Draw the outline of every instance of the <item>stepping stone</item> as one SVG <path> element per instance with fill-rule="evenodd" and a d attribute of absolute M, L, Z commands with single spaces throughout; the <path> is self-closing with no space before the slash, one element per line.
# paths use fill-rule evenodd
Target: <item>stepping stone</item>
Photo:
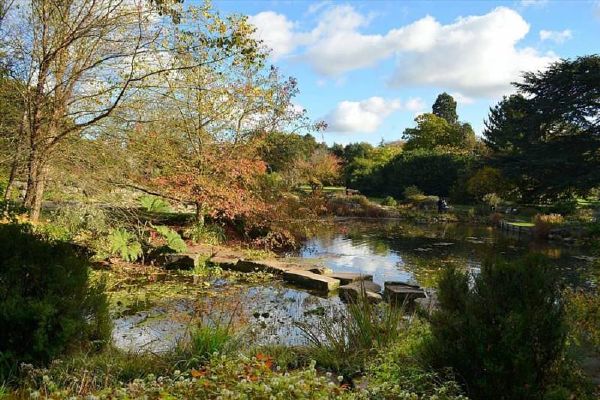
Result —
<path fill-rule="evenodd" d="M 327 292 L 332 291 L 338 288 L 340 284 L 340 281 L 327 276 L 316 274 L 309 271 L 305 271 L 296 269 L 291 269 L 283 272 L 283 277 L 286 282 L 293 283 L 306 288 L 316 290 L 322 292 Z"/>
<path fill-rule="evenodd" d="M 157 260 L 158 265 L 170 270 L 177 269 L 190 270 L 197 266 L 201 255 L 194 253 L 166 253 L 168 254 L 163 254 L 158 257 Z"/>
<path fill-rule="evenodd" d="M 349 272 L 334 272 L 326 275 L 328 276 L 341 281 L 341 285 L 345 285 L 349 284 L 353 282 L 362 281 L 373 281 L 373 276 L 368 274 L 364 274 Z"/>
<path fill-rule="evenodd" d="M 383 300 L 383 299 L 380 293 L 381 287 L 377 284 L 373 282 L 369 281 L 356 281 L 339 287 L 339 294 L 341 299 L 346 302 L 351 302 L 356 301 L 360 295 L 363 291 L 367 298 L 370 302 L 377 303 Z"/>
<path fill-rule="evenodd" d="M 232 269 L 237 271 L 244 272 L 266 272 L 276 274 L 281 274 L 291 268 L 288 264 L 281 262 L 273 260 L 264 260 L 258 261 L 252 260 L 248 260 L 240 259 L 237 263 Z"/>
<path fill-rule="evenodd" d="M 229 257 L 225 256 L 215 256 L 211 258 L 210 258 L 209 262 L 215 264 L 220 267 L 220 268 L 229 270 L 234 269 L 239 260 L 238 258 Z"/>
<path fill-rule="evenodd" d="M 384 282 L 384 296 L 389 302 L 397 304 L 409 303 L 413 303 L 415 299 L 422 298 L 427 298 L 426 292 L 421 288 L 419 286 L 415 285 L 408 284 L 404 282 Z"/>
<path fill-rule="evenodd" d="M 320 275 L 324 275 L 331 276 L 332 273 L 333 275 L 333 270 L 327 267 L 321 266 L 309 266 L 305 268 L 300 268 Z"/>

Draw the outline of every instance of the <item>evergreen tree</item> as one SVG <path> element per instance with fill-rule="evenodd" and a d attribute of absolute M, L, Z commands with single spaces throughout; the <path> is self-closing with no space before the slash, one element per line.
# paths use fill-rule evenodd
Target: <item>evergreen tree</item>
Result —
<path fill-rule="evenodd" d="M 444 92 L 437 97 L 435 102 L 432 107 L 433 114 L 446 120 L 450 124 L 456 124 L 458 121 L 458 117 L 456 109 L 457 103 L 454 98 L 450 95 L 448 93 Z"/>

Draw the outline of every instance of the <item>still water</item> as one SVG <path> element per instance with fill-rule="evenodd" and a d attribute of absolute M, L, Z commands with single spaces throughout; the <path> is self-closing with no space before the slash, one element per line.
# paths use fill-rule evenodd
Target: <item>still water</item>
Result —
<path fill-rule="evenodd" d="M 434 287 L 440 271 L 446 266 L 452 264 L 476 274 L 485 259 L 496 257 L 515 259 L 533 253 L 543 253 L 561 273 L 565 284 L 589 288 L 594 285 L 588 274 L 592 260 L 585 248 L 566 246 L 560 243 L 536 242 L 527 237 L 518 237 L 492 228 L 454 224 L 421 225 L 399 221 L 373 222 L 346 220 L 327 225 L 292 256 L 315 259 L 336 271 L 359 272 L 372 275 L 375 282 L 382 285 L 385 281 L 408 281 L 426 287 Z M 115 314 L 113 340 L 118 347 L 132 351 L 166 351 L 187 338 L 191 328 L 200 321 L 211 324 L 233 324 L 244 332 L 244 340 L 259 344 L 272 343 L 291 345 L 305 344 L 307 340 L 297 325 L 298 320 L 309 325 L 323 318 L 337 318 L 344 306 L 337 295 L 322 297 L 275 282 L 264 284 L 233 285 L 218 279 L 209 290 L 201 290 L 188 280 L 176 281 L 178 296 L 166 294 L 153 299 L 147 306 Z"/>

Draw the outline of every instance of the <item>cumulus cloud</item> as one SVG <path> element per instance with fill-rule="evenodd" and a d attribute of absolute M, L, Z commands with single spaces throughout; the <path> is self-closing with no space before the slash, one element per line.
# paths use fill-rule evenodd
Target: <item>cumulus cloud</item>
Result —
<path fill-rule="evenodd" d="M 374 96 L 361 101 L 342 101 L 328 114 L 324 118 L 328 125 L 328 130 L 340 133 L 372 133 L 378 130 L 378 129 L 385 119 L 393 113 L 402 110 L 415 111 L 421 111 L 425 106 L 422 100 L 417 98 L 411 98 L 404 104 L 398 99 L 392 99 L 388 100 L 381 97 Z"/>
<path fill-rule="evenodd" d="M 399 59 L 396 71 L 391 81 L 393 86 L 420 85 L 441 86 L 456 90 L 467 96 L 495 96 L 511 90 L 510 83 L 518 79 L 522 71 L 542 69 L 557 58 L 554 54 L 541 55 L 538 51 L 530 47 L 520 49 L 515 46 L 529 32 L 529 26 L 521 16 L 511 9 L 500 7 L 484 15 L 461 18 L 449 25 L 433 24 L 427 32 L 432 38 L 429 45 L 420 50 L 403 54 Z"/>
<path fill-rule="evenodd" d="M 552 41 L 556 43 L 563 43 L 567 40 L 571 39 L 573 35 L 572 34 L 571 30 L 567 29 L 566 30 L 560 31 L 540 30 L 539 34 L 540 40 L 544 41 L 548 40 Z"/>
<path fill-rule="evenodd" d="M 282 56 L 290 53 L 294 50 L 298 43 L 298 39 L 297 34 L 293 32 L 295 23 L 287 19 L 285 15 L 280 14 L 270 11 L 266 11 L 249 17 L 249 22 L 254 25 L 257 29 L 255 33 L 256 38 L 263 41 L 266 46 L 272 50 L 271 54 L 274 59 L 278 59 Z"/>
<path fill-rule="evenodd" d="M 475 101 L 473 98 L 466 96 L 459 92 L 454 92 L 449 94 L 455 99 L 458 104 L 462 105 L 466 105 L 474 103 Z"/>
<path fill-rule="evenodd" d="M 392 29 L 382 34 L 364 34 L 360 31 L 368 26 L 373 17 L 363 15 L 349 5 L 336 5 L 324 9 L 319 15 L 317 26 L 312 30 L 302 32 L 283 15 L 270 12 L 259 13 L 250 20 L 258 26 L 257 36 L 273 49 L 276 56 L 290 53 L 302 47 L 304 51 L 297 58 L 311 65 L 316 72 L 327 77 L 338 77 L 351 70 L 371 67 L 394 56 L 397 60 L 397 66 L 390 82 L 392 86 L 420 85 L 441 86 L 460 92 L 467 96 L 495 96 L 510 90 L 510 82 L 518 79 L 522 71 L 542 69 L 557 58 L 553 53 L 541 54 L 532 47 L 518 48 L 517 44 L 529 33 L 529 24 L 515 11 L 505 7 L 499 7 L 484 15 L 462 17 L 450 24 L 442 24 L 431 16 L 426 16 L 407 25 Z"/>

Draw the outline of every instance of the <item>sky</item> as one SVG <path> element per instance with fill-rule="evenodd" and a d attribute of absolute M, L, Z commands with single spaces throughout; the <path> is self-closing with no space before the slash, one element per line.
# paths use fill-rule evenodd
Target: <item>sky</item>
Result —
<path fill-rule="evenodd" d="M 501 1 L 392 1 L 386 0 L 352 1 L 214 0 L 213 5 L 224 14 L 245 14 L 257 28 L 255 35 L 271 50 L 269 62 L 279 68 L 282 74 L 297 77 L 300 93 L 294 101 L 295 105 L 305 108 L 312 119 L 327 121 L 328 129 L 316 137 L 330 144 L 365 141 L 373 144 L 400 139 L 405 128 L 415 126 L 414 119 L 418 114 L 431 111 L 431 106 L 439 93 L 446 92 L 454 96 L 458 103 L 459 119 L 472 125 L 477 134 L 481 134 L 489 109 L 504 96 L 514 91 L 510 83 L 519 80 L 523 71 L 539 71 L 558 59 L 600 53 L 600 0 L 579 1 L 525 0 Z"/>

